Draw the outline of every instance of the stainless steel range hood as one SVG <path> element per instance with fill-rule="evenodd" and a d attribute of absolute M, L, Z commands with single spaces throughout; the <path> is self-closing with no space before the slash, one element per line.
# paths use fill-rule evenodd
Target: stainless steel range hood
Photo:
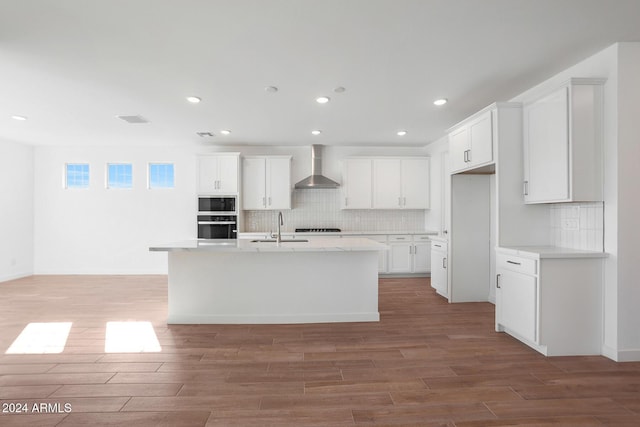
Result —
<path fill-rule="evenodd" d="M 311 175 L 295 184 L 295 189 L 317 189 L 338 188 L 340 184 L 322 175 L 322 145 L 311 145 Z"/>

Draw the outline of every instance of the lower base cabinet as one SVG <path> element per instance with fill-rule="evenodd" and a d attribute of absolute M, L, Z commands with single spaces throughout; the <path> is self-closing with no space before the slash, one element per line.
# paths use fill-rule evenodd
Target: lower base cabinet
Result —
<path fill-rule="evenodd" d="M 429 273 L 431 270 L 431 260 L 430 251 L 431 247 L 430 240 L 428 235 L 388 235 L 389 255 L 389 264 L 388 273 L 396 274 L 403 273 Z"/>
<path fill-rule="evenodd" d="M 501 324 L 510 331 L 522 337 L 531 342 L 538 342 L 536 333 L 537 325 L 537 280 L 535 276 L 518 273 L 502 269 L 498 271 L 497 279 L 497 287 L 500 289 L 497 295 L 500 301 L 497 305 L 499 312 L 498 316 L 501 320 Z"/>
<path fill-rule="evenodd" d="M 602 354 L 602 279 L 603 259 L 569 255 L 546 257 L 544 253 L 525 252 L 499 248 L 496 251 L 496 331 L 506 332 L 546 356 L 592 355 Z"/>
<path fill-rule="evenodd" d="M 446 241 L 436 240 L 431 240 L 431 286 L 435 289 L 437 293 L 446 298 L 448 298 L 448 278 L 447 265 L 448 261 L 447 256 L 448 245 Z"/>

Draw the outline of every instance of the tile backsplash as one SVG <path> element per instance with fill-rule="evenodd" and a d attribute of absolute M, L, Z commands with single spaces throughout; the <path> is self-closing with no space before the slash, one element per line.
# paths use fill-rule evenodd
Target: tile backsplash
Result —
<path fill-rule="evenodd" d="M 423 231 L 425 226 L 425 210 L 340 210 L 340 191 L 335 189 L 314 189 L 312 190 L 294 190 L 292 194 L 292 210 L 282 210 L 284 222 L 283 231 L 293 231 L 297 228 L 339 228 L 344 231 Z M 259 232 L 275 230 L 277 221 L 278 211 L 244 211 L 244 232 Z"/>
<path fill-rule="evenodd" d="M 592 203 L 579 203 L 559 204 L 551 205 L 550 210 L 550 215 L 552 243 L 556 246 L 578 249 L 602 251 L 604 246 L 603 240 L 604 232 L 604 205 L 601 201 Z"/>

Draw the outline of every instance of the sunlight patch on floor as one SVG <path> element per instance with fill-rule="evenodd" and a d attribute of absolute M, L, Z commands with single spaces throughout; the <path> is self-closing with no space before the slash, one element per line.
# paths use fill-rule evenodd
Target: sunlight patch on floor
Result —
<path fill-rule="evenodd" d="M 129 321 L 119 322 L 113 321 L 107 323 L 106 331 L 105 348 L 105 353 L 127 353 L 150 352 L 161 352 L 161 347 L 151 323 L 147 321 Z"/>
<path fill-rule="evenodd" d="M 29 323 L 15 340 L 4 354 L 49 354 L 62 353 L 65 347 L 66 342 L 73 322 L 45 322 L 43 323 Z"/>

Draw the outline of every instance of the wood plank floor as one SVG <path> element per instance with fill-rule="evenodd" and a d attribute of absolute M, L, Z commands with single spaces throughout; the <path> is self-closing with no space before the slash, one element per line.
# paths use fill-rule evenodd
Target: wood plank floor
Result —
<path fill-rule="evenodd" d="M 494 332 L 494 306 L 488 303 L 448 304 L 431 290 L 428 279 L 381 279 L 380 284 L 380 323 L 293 325 L 166 325 L 166 276 L 37 276 L 0 283 L 0 399 L 4 412 L 0 414 L 0 426 L 85 426 L 89 425 L 184 426 L 308 426 L 378 425 L 463 426 L 563 425 L 568 426 L 640 426 L 640 363 L 616 363 L 602 357 L 564 357 L 546 358 L 506 335 Z M 5 354 L 28 323 L 73 322 L 63 352 L 54 354 Z M 160 352 L 105 352 L 106 323 L 115 321 L 151 322 L 161 348 Z M 15 413 L 15 403 L 26 404 L 29 413 Z M 50 405 L 40 412 L 32 411 L 43 403 Z M 65 403 L 71 406 L 71 412 L 64 412 Z"/>

